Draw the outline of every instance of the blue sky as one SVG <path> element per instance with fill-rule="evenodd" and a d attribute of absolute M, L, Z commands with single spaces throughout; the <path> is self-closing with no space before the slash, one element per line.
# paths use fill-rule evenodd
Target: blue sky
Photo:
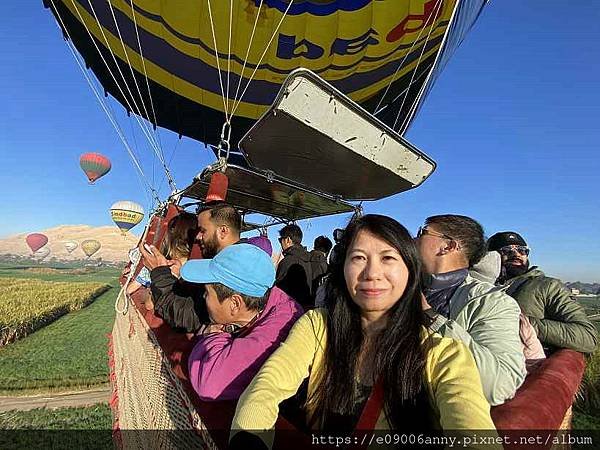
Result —
<path fill-rule="evenodd" d="M 521 232 L 532 248 L 532 261 L 550 274 L 571 281 L 600 281 L 600 212 L 598 194 L 600 124 L 600 64 L 597 45 L 600 40 L 600 6 L 590 1 L 506 0 L 491 2 L 466 40 L 451 59 L 406 137 L 437 161 L 438 169 L 419 189 L 366 205 L 365 211 L 392 215 L 414 232 L 426 216 L 443 213 L 467 214 L 482 222 L 488 234 L 509 229 Z M 108 210 L 113 202 L 124 199 L 136 201 L 147 207 L 150 202 L 119 139 L 86 84 L 49 12 L 43 8 L 41 0 L 6 0 L 0 3 L 3 25 L 0 29 L 0 150 L 2 157 L 0 188 L 4 195 L 0 236 L 43 229 L 62 224 L 112 225 Z M 163 129 L 160 136 L 166 153 L 179 188 L 185 186 L 212 158 L 202 144 L 184 138 L 179 144 L 175 135 Z M 111 103 L 132 144 L 137 147 L 147 176 L 158 185 L 163 177 L 142 137 L 116 103 Z M 77 163 L 80 153 L 96 150 L 112 158 L 112 172 L 94 186 L 88 185 Z M 314 237 L 346 223 L 348 216 L 338 216 L 301 223 L 305 231 L 305 244 L 311 245 Z M 277 230 L 270 231 L 274 243 Z"/>

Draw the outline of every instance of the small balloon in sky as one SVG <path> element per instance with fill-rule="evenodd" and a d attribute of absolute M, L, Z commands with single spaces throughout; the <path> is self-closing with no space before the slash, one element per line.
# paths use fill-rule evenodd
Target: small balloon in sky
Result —
<path fill-rule="evenodd" d="M 47 257 L 50 253 L 50 249 L 47 247 L 43 247 L 33 253 L 33 256 L 36 260 L 41 261 Z"/>
<path fill-rule="evenodd" d="M 97 252 L 101 248 L 101 244 L 98 240 L 90 239 L 88 240 L 84 240 L 81 244 L 81 248 L 88 258 L 89 258 Z"/>
<path fill-rule="evenodd" d="M 113 204 L 110 209 L 112 219 L 119 228 L 124 236 L 129 230 L 142 221 L 144 214 L 144 210 L 142 206 L 132 201 L 120 201 Z"/>
<path fill-rule="evenodd" d="M 109 159 L 102 154 L 90 152 L 82 154 L 80 158 L 80 166 L 85 173 L 91 185 L 92 184 L 111 170 L 111 163 Z"/>
<path fill-rule="evenodd" d="M 65 243 L 64 241 L 64 246 L 68 253 L 70 254 L 77 248 L 79 244 L 77 242 L 73 241 L 66 241 Z"/>
<path fill-rule="evenodd" d="M 41 233 L 30 233 L 26 238 L 26 242 L 30 249 L 34 253 L 43 247 L 48 243 L 48 237 Z"/>

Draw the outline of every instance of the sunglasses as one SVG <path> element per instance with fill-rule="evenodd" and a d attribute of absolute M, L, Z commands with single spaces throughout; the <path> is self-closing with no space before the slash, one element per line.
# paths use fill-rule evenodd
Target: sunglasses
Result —
<path fill-rule="evenodd" d="M 513 253 L 517 253 L 523 255 L 528 256 L 530 252 L 529 248 L 525 246 L 515 245 L 508 245 L 510 246 L 506 246 L 502 247 L 498 250 L 500 254 L 507 256 Z"/>
<path fill-rule="evenodd" d="M 447 239 L 449 240 L 456 241 L 457 240 L 445 234 L 434 231 L 429 229 L 425 226 L 423 226 L 418 229 L 416 237 L 419 238 L 423 236 L 424 235 L 429 235 L 439 237 L 443 239 Z"/>

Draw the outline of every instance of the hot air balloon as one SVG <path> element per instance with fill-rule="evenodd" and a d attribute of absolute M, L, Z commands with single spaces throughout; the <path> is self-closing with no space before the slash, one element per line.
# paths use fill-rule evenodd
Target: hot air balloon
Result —
<path fill-rule="evenodd" d="M 43 247 L 33 253 L 33 256 L 36 260 L 41 261 L 47 257 L 50 253 L 50 249 L 47 247 Z"/>
<path fill-rule="evenodd" d="M 113 204 L 110 209 L 112 219 L 119 228 L 124 236 L 129 230 L 142 221 L 144 214 L 143 207 L 134 202 L 128 201 L 120 201 Z"/>
<path fill-rule="evenodd" d="M 287 75 L 293 70 L 302 67 L 313 71 L 401 134 L 406 129 L 441 71 L 477 19 L 487 0 L 367 0 L 329 1 L 253 0 L 168 2 L 152 0 L 121 1 L 113 0 L 44 0 L 71 41 L 100 81 L 103 87 L 130 111 L 158 125 L 203 142 L 218 142 L 226 112 L 233 115 L 231 141 L 233 147 L 271 104 Z"/>
<path fill-rule="evenodd" d="M 30 249 L 34 253 L 43 247 L 48 243 L 48 239 L 46 235 L 39 233 L 31 233 L 26 238 L 26 242 Z"/>
<path fill-rule="evenodd" d="M 83 153 L 80 158 L 80 166 L 85 173 L 91 185 L 92 184 L 111 170 L 111 163 L 108 158 L 98 153 Z"/>
<path fill-rule="evenodd" d="M 83 251 L 89 259 L 92 255 L 93 255 L 101 248 L 101 244 L 99 241 L 92 239 L 88 240 L 84 240 L 81 244 L 81 247 Z"/>
<path fill-rule="evenodd" d="M 77 242 L 73 241 L 65 241 L 64 244 L 65 248 L 68 252 L 70 254 L 77 248 L 79 244 Z"/>

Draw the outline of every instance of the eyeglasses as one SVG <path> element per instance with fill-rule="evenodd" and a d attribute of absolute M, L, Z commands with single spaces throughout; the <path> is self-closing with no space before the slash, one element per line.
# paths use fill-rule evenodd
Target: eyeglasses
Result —
<path fill-rule="evenodd" d="M 445 234 L 437 232 L 433 230 L 428 229 L 426 226 L 423 226 L 418 229 L 416 237 L 419 238 L 423 236 L 424 235 L 429 235 L 439 237 L 445 239 L 451 240 L 456 242 L 457 240 Z"/>
<path fill-rule="evenodd" d="M 530 252 L 529 248 L 525 246 L 515 245 L 510 245 L 502 247 L 498 250 L 500 254 L 507 256 L 513 253 L 517 253 L 523 255 L 528 256 Z"/>

